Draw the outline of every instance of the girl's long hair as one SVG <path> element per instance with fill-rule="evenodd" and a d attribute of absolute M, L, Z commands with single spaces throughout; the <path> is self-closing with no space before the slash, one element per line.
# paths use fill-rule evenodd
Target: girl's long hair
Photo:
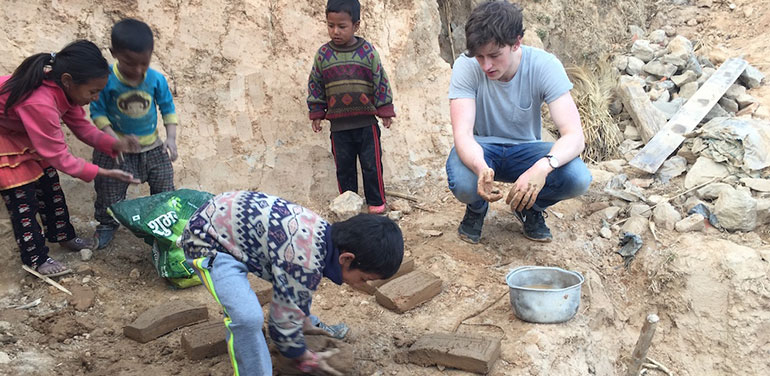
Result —
<path fill-rule="evenodd" d="M 3 111 L 7 117 L 10 108 L 24 100 L 36 89 L 42 85 L 44 79 L 54 80 L 61 87 L 61 75 L 68 72 L 72 77 L 75 84 L 81 84 L 95 78 L 101 78 L 109 75 L 109 66 L 98 47 L 93 43 L 87 40 L 78 40 L 71 43 L 57 53 L 39 53 L 26 58 L 16 69 L 8 80 L 0 87 L 0 95 L 8 93 L 8 97 Z M 45 67 L 50 65 L 50 71 Z"/>

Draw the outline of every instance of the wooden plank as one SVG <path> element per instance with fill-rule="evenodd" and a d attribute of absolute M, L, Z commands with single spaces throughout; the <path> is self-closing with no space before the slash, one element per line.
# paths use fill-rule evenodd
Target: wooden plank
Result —
<path fill-rule="evenodd" d="M 685 140 L 684 135 L 692 131 L 742 73 L 748 64 L 744 59 L 732 58 L 722 64 L 719 68 L 664 126 L 629 163 L 634 167 L 650 173 L 655 173 L 663 163 L 679 146 Z"/>
<path fill-rule="evenodd" d="M 645 143 L 649 142 L 666 123 L 666 119 L 665 115 L 651 103 L 648 95 L 638 81 L 627 79 L 621 81 L 620 86 L 618 91 L 625 108 L 632 118 L 637 128 L 642 139 Z"/>

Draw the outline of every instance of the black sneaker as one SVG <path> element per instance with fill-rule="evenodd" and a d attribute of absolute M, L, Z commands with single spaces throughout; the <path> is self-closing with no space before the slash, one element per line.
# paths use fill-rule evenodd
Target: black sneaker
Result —
<path fill-rule="evenodd" d="M 546 242 L 550 242 L 552 239 L 552 235 L 549 228 L 546 226 L 544 218 L 543 212 L 532 209 L 526 209 L 522 211 L 514 211 L 515 217 L 522 223 L 523 233 L 525 237 L 533 241 Z"/>
<path fill-rule="evenodd" d="M 467 205 L 464 217 L 458 228 L 458 232 L 460 239 L 473 244 L 479 243 L 484 220 L 488 210 L 488 205 L 486 205 L 482 213 L 478 213 L 471 211 Z"/>
<path fill-rule="evenodd" d="M 110 224 L 108 225 L 98 225 L 96 228 L 96 232 L 95 237 L 97 238 L 98 244 L 97 249 L 102 249 L 106 247 L 113 239 L 115 233 L 119 226 L 120 225 L 114 224 Z"/>

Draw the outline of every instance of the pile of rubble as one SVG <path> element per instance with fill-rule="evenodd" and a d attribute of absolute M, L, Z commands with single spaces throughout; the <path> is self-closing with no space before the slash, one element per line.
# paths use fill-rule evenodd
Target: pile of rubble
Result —
<path fill-rule="evenodd" d="M 713 101 L 719 100 L 702 120 L 694 117 L 689 121 L 702 123 L 685 136 L 684 140 L 653 174 L 631 167 L 627 162 L 632 161 L 649 142 L 717 70 L 718 66 L 704 56 L 697 56 L 690 41 L 676 34 L 672 28 L 654 31 L 645 36 L 639 28 L 631 27 L 633 42 L 629 55 L 617 56 L 612 64 L 622 74 L 618 94 L 610 110 L 619 122 L 625 138 L 620 147 L 622 159 L 600 163 L 593 177 L 603 185 L 603 199 L 590 205 L 591 216 L 604 225 L 598 233 L 605 238 L 628 234 L 641 236 L 656 228 L 682 232 L 705 231 L 710 229 L 748 232 L 770 223 L 770 125 L 768 113 L 750 93 L 751 89 L 761 86 L 765 77 L 760 71 L 748 65 L 733 84 L 725 91 L 714 92 L 713 88 L 703 89 L 714 95 Z"/>
<path fill-rule="evenodd" d="M 656 109 L 660 110 L 668 121 L 716 70 L 714 64 L 708 57 L 696 55 L 691 41 L 680 35 L 675 35 L 672 27 L 665 30 L 657 30 L 650 32 L 646 39 L 636 39 L 631 47 L 630 54 L 617 56 L 613 61 L 613 66 L 628 79 L 636 80 L 645 90 Z M 716 117 L 741 116 L 750 116 L 756 113 L 757 117 L 768 119 L 770 115 L 767 108 L 761 109 L 756 99 L 747 93 L 747 89 L 759 87 L 764 77 L 760 71 L 750 65 L 743 73 L 738 82 L 729 89 L 702 121 L 706 122 Z M 642 35 L 638 29 L 632 29 L 632 34 L 638 37 Z"/>

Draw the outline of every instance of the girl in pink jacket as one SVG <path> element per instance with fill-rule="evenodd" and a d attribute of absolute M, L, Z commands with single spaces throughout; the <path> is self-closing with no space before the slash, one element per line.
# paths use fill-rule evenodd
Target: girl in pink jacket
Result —
<path fill-rule="evenodd" d="M 45 241 L 61 243 L 63 247 L 73 251 L 95 247 L 95 240 L 78 238 L 70 221 L 64 195 L 60 185 L 57 170 L 89 182 L 99 175 L 137 184 L 132 175 L 117 169 L 105 170 L 69 153 L 61 125 L 62 120 L 78 139 L 95 148 L 114 157 L 119 152 L 137 151 L 139 142 L 134 138 L 116 139 L 94 127 L 87 119 L 83 106 L 95 100 L 107 82 L 109 73 L 108 65 L 97 46 L 87 40 L 72 42 L 58 53 L 41 53 L 26 58 L 11 76 L 0 76 L 0 191 L 10 215 L 15 237 L 20 249 L 22 262 L 44 275 L 57 276 L 72 272 L 69 268 L 49 257 Z M 36 218 L 37 213 L 46 229 L 43 234 Z"/>

